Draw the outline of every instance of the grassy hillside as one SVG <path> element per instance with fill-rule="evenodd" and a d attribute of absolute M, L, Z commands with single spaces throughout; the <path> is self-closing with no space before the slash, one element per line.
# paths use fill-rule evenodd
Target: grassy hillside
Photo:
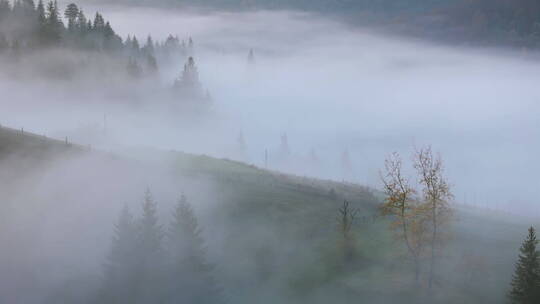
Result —
<path fill-rule="evenodd" d="M 193 201 L 212 201 L 199 211 L 209 249 L 210 258 L 217 264 L 216 275 L 230 299 L 237 303 L 329 303 L 353 303 L 362 298 L 369 299 L 368 303 L 394 303 L 398 298 L 401 303 L 503 303 L 519 245 L 528 225 L 536 224 L 531 220 L 464 206 L 457 206 L 454 222 L 438 264 L 435 298 L 427 299 L 426 292 L 417 292 L 412 286 L 412 272 L 402 244 L 389 229 L 389 219 L 378 216 L 378 207 L 382 197 L 376 191 L 357 185 L 282 174 L 233 161 L 177 152 L 152 151 L 154 159 L 167 160 L 163 163 L 148 161 L 143 157 L 114 155 L 12 129 L 0 128 L 0 168 L 5 168 L 7 162 L 25 162 L 24 167 L 42 171 L 51 159 L 62 162 L 66 155 L 102 155 L 98 160 L 106 163 L 111 159 L 144 169 L 153 166 L 164 166 L 167 178 L 174 184 L 190 181 L 191 189 L 183 187 Z M 354 259 L 345 262 L 341 249 L 340 236 L 337 225 L 337 210 L 346 198 L 359 212 L 354 227 L 355 250 Z M 91 279 L 77 278 L 56 294 L 51 302 L 79 302 L 77 290 L 92 286 L 99 279 L 95 276 Z M 91 213 L 86 213 L 88 224 L 94 221 Z M 204 183 L 206 191 L 193 190 Z M 112 227 L 112 220 L 104 228 Z M 98 172 L 98 177 L 107 178 Z"/>

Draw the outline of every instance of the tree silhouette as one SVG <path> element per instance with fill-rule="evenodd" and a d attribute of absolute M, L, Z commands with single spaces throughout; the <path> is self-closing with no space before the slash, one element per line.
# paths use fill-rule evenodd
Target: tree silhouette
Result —
<path fill-rule="evenodd" d="M 515 272 L 511 284 L 512 287 L 509 295 L 512 303 L 521 304 L 527 304 L 540 303 L 540 254 L 536 247 L 538 243 L 534 227 L 530 227 L 526 238 L 522 244 L 519 257 L 515 267 Z"/>
<path fill-rule="evenodd" d="M 172 297 L 178 301 L 186 303 L 218 303 L 220 299 L 220 292 L 213 278 L 212 273 L 214 266 L 206 261 L 206 250 L 200 228 L 197 219 L 191 206 L 184 195 L 182 195 L 173 213 L 173 220 L 169 228 L 168 235 L 170 247 L 172 276 L 171 283 Z"/>
<path fill-rule="evenodd" d="M 137 273 L 139 256 L 137 254 L 137 237 L 138 232 L 132 214 L 127 206 L 122 209 L 117 222 L 114 227 L 114 234 L 111 249 L 105 264 L 105 276 L 102 294 L 102 300 L 106 303 L 133 303 L 135 299 L 135 292 L 137 285 Z"/>
<path fill-rule="evenodd" d="M 158 224 L 157 208 L 157 204 L 154 200 L 151 192 L 148 189 L 145 193 L 144 201 L 142 205 L 142 216 L 137 222 L 137 228 L 139 232 L 137 243 L 138 266 L 137 275 L 138 280 L 137 291 L 138 300 L 144 303 L 159 302 L 159 298 L 163 296 L 164 292 L 163 284 L 164 278 L 165 255 L 162 243 L 164 233 L 162 227 Z"/>

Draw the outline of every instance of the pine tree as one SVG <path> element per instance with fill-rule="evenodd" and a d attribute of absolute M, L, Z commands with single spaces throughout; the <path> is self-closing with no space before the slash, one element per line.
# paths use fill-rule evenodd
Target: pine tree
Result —
<path fill-rule="evenodd" d="M 111 26 L 109 22 L 107 21 L 104 27 L 104 35 L 106 39 L 110 39 L 115 36 L 115 33 Z"/>
<path fill-rule="evenodd" d="M 142 218 L 140 219 L 139 223 L 141 231 L 142 250 L 151 255 L 155 254 L 159 254 L 162 250 L 161 245 L 161 241 L 163 236 L 163 232 L 161 227 L 158 222 L 157 211 L 157 204 L 154 200 L 151 192 L 148 189 L 145 193 L 144 201 L 142 206 L 143 210 Z"/>
<path fill-rule="evenodd" d="M 77 16 L 76 24 L 78 29 L 81 33 L 86 33 L 87 31 L 87 19 L 82 9 L 79 9 Z"/>
<path fill-rule="evenodd" d="M 145 46 L 143 48 L 144 53 L 148 55 L 154 55 L 154 44 L 153 40 L 151 36 L 148 36 L 147 39 Z"/>
<path fill-rule="evenodd" d="M 105 22 L 102 16 L 99 12 L 96 12 L 92 28 L 94 31 L 101 32 L 104 30 L 105 26 Z"/>
<path fill-rule="evenodd" d="M 129 50 L 131 47 L 132 42 L 131 37 L 132 36 L 128 35 L 124 43 L 125 47 L 125 48 Z"/>
<path fill-rule="evenodd" d="M 45 9 L 43 2 L 43 0 L 39 0 L 36 10 L 37 12 L 38 24 L 41 28 L 45 27 L 46 22 Z"/>
<path fill-rule="evenodd" d="M 132 214 L 126 205 L 121 212 L 117 223 L 114 228 L 114 234 L 111 249 L 105 264 L 105 276 L 102 293 L 103 303 L 133 303 L 135 299 L 135 295 L 134 291 L 137 287 L 137 281 L 136 272 L 139 266 L 138 260 L 137 235 L 137 229 Z"/>
<path fill-rule="evenodd" d="M 538 243 L 534 227 L 530 227 L 526 238 L 522 244 L 518 261 L 516 264 L 515 271 L 511 284 L 512 288 L 510 292 L 510 298 L 513 304 L 535 304 L 540 303 L 540 254 L 536 247 Z"/>
<path fill-rule="evenodd" d="M 105 25 L 104 31 L 103 36 L 104 34 L 104 48 L 109 51 L 116 51 L 121 50 L 123 46 L 121 38 L 118 36 L 116 34 L 109 22 L 107 21 Z"/>
<path fill-rule="evenodd" d="M 199 77 L 198 70 L 195 64 L 193 57 L 189 57 L 187 62 L 184 66 L 181 77 L 177 82 L 177 86 L 180 87 L 191 89 L 199 89 L 200 87 Z"/>
<path fill-rule="evenodd" d="M 160 303 L 159 298 L 164 296 L 163 289 L 164 257 L 165 257 L 162 245 L 162 240 L 164 235 L 162 227 L 158 224 L 157 208 L 157 204 L 154 200 L 150 191 L 147 189 L 142 207 L 143 211 L 142 216 L 138 221 L 139 238 L 138 240 L 139 270 L 137 276 L 139 279 L 139 283 L 137 291 L 139 302 L 146 303 Z"/>
<path fill-rule="evenodd" d="M 46 36 L 45 39 L 47 43 L 52 44 L 58 44 L 60 41 L 63 28 L 63 25 L 60 19 L 57 2 L 50 1 L 47 6 L 47 12 L 45 22 L 45 32 Z"/>
<path fill-rule="evenodd" d="M 168 235 L 172 261 L 171 269 L 172 273 L 170 292 L 171 300 L 183 303 L 220 303 L 220 291 L 215 282 L 212 273 L 214 266 L 206 261 L 206 250 L 201 228 L 199 226 L 197 219 L 191 206 L 184 195 L 182 195 L 173 213 L 173 220 L 169 228 Z"/>
<path fill-rule="evenodd" d="M 64 15 L 68 20 L 68 28 L 71 32 L 75 29 L 76 23 L 77 18 L 79 14 L 79 9 L 76 4 L 72 3 L 66 7 L 64 14 Z"/>
<path fill-rule="evenodd" d="M 140 50 L 140 46 L 138 41 L 136 37 L 137 36 L 133 36 L 132 40 L 131 41 L 131 49 L 130 51 L 132 56 L 138 56 Z"/>

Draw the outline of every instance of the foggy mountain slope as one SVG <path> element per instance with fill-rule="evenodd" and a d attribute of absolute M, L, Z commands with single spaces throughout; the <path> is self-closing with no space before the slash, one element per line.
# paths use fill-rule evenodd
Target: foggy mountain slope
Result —
<path fill-rule="evenodd" d="M 407 262 L 392 256 L 403 249 L 388 230 L 388 220 L 378 216 L 379 199 L 365 187 L 289 175 L 261 169 L 238 162 L 178 152 L 151 151 L 152 157 L 114 155 L 38 136 L 17 130 L 2 128 L 0 132 L 0 167 L 4 183 L 0 187 L 4 197 L 1 209 L 0 239 L 6 248 L 0 255 L 2 273 L 12 273 L 17 268 L 17 275 L 8 278 L 0 275 L 0 300 L 9 302 L 22 297 L 13 292 L 14 288 L 34 287 L 23 299 L 28 303 L 93 303 L 80 299 L 92 296 L 92 288 L 98 288 L 101 275 L 101 263 L 106 255 L 113 224 L 122 205 L 126 202 L 137 214 L 141 194 L 148 185 L 156 194 L 160 214 L 169 219 L 171 205 L 182 191 L 191 199 L 200 218 L 210 252 L 210 259 L 218 265 L 216 275 L 230 298 L 240 303 L 253 302 L 263 294 L 273 294 L 267 301 L 324 303 L 330 299 L 342 304 L 361 295 L 372 297 L 374 303 L 386 303 L 399 296 L 404 302 L 419 303 L 410 292 Z M 485 210 L 459 207 L 445 263 L 440 267 L 449 274 L 439 278 L 445 287 L 439 303 L 454 303 L 458 300 L 497 303 L 503 298 L 519 238 L 526 224 L 519 218 L 497 216 Z M 360 211 L 354 227 L 360 259 L 343 269 L 337 244 L 337 210 L 346 198 Z M 475 280 L 475 269 L 485 269 L 486 280 Z M 19 171 L 16 178 L 5 173 Z M 495 293 L 483 293 L 490 289 L 501 290 Z M 18 157 L 25 161 L 13 162 Z"/>
<path fill-rule="evenodd" d="M 109 245 L 113 224 L 122 205 L 126 203 L 138 212 L 140 196 L 148 186 L 157 194 L 160 212 L 167 220 L 172 206 L 182 191 L 194 202 L 209 238 L 209 248 L 234 245 L 221 258 L 236 260 L 235 256 L 257 254 L 260 242 L 250 242 L 251 237 L 263 241 L 281 234 L 271 230 L 291 228 L 285 239 L 294 239 L 319 224 L 318 218 L 328 217 L 320 210 L 327 210 L 333 213 L 336 201 L 329 198 L 331 187 L 336 187 L 337 191 L 347 195 L 358 204 L 368 203 L 366 208 L 375 213 L 373 198 L 367 193 L 361 198 L 355 196 L 364 193 L 366 189 L 350 186 L 337 189 L 339 183 L 306 179 L 271 173 L 239 163 L 180 153 L 162 152 L 174 156 L 174 162 L 145 162 L 129 157 L 125 158 L 75 145 L 4 127 L 0 131 L 0 164 L 3 199 L 1 207 L 0 241 L 7 247 L 0 256 L 0 267 L 4 273 L 11 273 L 17 269 L 17 275 L 10 277 L 0 276 L 1 301 L 12 302 L 21 299 L 29 303 L 44 303 L 40 299 L 57 297 L 56 292 L 63 289 L 66 283 L 97 286 L 101 275 L 101 265 Z M 245 226 L 252 224 L 240 214 L 249 215 L 261 225 L 261 231 L 251 230 L 252 236 L 245 236 Z M 22 297 L 16 290 L 25 286 L 34 286 L 33 292 Z M 298 224 L 299 215 L 313 223 L 308 226 Z M 332 231 L 334 217 L 330 216 L 325 232 Z M 75 293 L 84 287 L 70 285 L 69 289 Z M 234 237 L 241 230 L 243 238 Z M 60 297 L 68 297 L 62 291 Z M 41 264 L 39 271 L 34 268 Z M 317 218 L 308 218 L 316 214 Z"/>

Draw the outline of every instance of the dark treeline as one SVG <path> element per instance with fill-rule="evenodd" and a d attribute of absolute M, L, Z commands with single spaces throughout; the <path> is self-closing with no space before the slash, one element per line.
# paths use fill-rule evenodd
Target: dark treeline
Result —
<path fill-rule="evenodd" d="M 158 62 L 166 62 L 172 59 L 185 58 L 193 54 L 193 39 L 181 40 L 176 36 L 170 35 L 162 42 L 155 41 L 150 35 L 140 42 L 136 36 L 129 36 L 124 40 L 115 32 L 109 21 L 105 20 L 101 13 L 97 12 L 92 18 L 86 16 L 83 9 L 72 3 L 62 12 L 56 1 L 45 3 L 41 0 L 36 4 L 31 0 L 18 0 L 12 3 L 7 0 L 0 0 L 0 54 L 10 54 L 17 57 L 26 54 L 52 48 L 99 52 L 125 61 L 127 74 L 134 77 L 155 73 L 158 68 Z"/>
<path fill-rule="evenodd" d="M 102 286 L 94 302 L 99 303 L 224 303 L 223 296 L 212 274 L 214 266 L 206 260 L 206 250 L 197 219 L 185 196 L 181 197 L 174 209 L 172 220 L 167 230 L 160 225 L 157 213 L 157 204 L 152 197 L 151 193 L 147 190 L 142 207 L 142 216 L 136 220 L 127 207 L 123 209 L 115 226 L 114 235 L 111 249 L 106 261 L 103 282 Z"/>

